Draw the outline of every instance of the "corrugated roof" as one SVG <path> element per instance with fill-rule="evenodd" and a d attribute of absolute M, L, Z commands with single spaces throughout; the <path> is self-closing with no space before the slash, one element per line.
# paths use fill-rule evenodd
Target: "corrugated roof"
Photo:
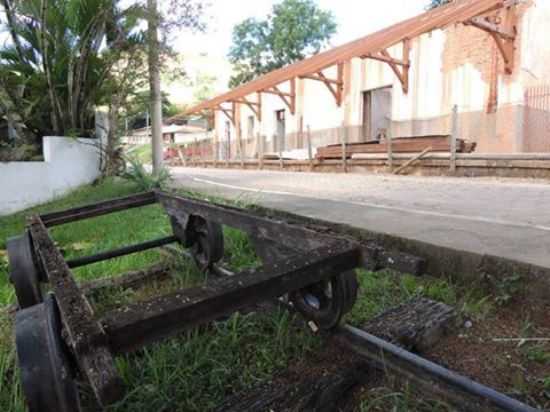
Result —
<path fill-rule="evenodd" d="M 341 62 L 370 53 L 375 53 L 388 48 L 405 40 L 414 38 L 431 31 L 445 27 L 451 24 L 465 22 L 475 17 L 506 6 L 511 0 L 456 0 L 450 4 L 436 8 L 413 18 L 404 21 L 354 41 L 313 56 L 309 58 L 269 73 L 241 86 L 207 101 L 201 103 L 187 110 L 188 114 L 218 107 L 222 103 L 240 99 L 256 92 L 268 89 L 279 84 L 297 77 L 315 73 Z"/>

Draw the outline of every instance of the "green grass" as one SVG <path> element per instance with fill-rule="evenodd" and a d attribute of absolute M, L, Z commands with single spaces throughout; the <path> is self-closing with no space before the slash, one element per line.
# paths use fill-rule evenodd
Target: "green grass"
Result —
<path fill-rule="evenodd" d="M 458 300 L 456 287 L 448 281 L 426 277 L 419 277 L 390 271 L 370 272 L 363 270 L 357 270 L 360 287 L 360 296 L 353 309 L 347 317 L 347 322 L 360 327 L 370 319 L 389 309 L 407 301 L 415 297 L 422 296 L 451 305 L 456 305 Z"/>
<path fill-rule="evenodd" d="M 406 385 L 396 390 L 395 388 L 399 386 L 394 383 L 389 383 L 386 385 L 372 388 L 362 394 L 362 400 L 358 408 L 359 412 L 385 412 L 389 411 L 396 412 L 407 412 L 411 411 L 422 412 L 450 412 L 456 409 L 440 401 L 422 399 L 418 394 L 414 392 L 410 386 Z"/>
<path fill-rule="evenodd" d="M 145 145 L 142 145 L 131 148 L 126 154 L 130 156 L 135 159 L 139 162 L 145 164 L 152 164 L 152 146 L 149 144 Z"/>

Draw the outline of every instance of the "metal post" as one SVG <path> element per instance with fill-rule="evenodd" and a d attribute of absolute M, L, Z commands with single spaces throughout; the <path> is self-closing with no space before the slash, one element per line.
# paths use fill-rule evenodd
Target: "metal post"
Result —
<path fill-rule="evenodd" d="M 344 173 L 348 173 L 347 162 L 347 132 L 346 127 L 344 124 L 341 128 L 341 134 L 342 154 L 342 166 Z"/>
<path fill-rule="evenodd" d="M 307 128 L 307 132 L 306 136 L 307 138 L 308 156 L 310 172 L 313 171 L 314 167 L 313 160 L 312 146 L 311 137 L 311 128 L 308 124 Z"/>
<path fill-rule="evenodd" d="M 392 139 L 391 132 L 387 131 L 386 134 L 387 151 L 388 163 L 388 168 L 390 173 L 394 172 L 393 171 L 393 154 Z"/>
<path fill-rule="evenodd" d="M 457 147 L 458 125 L 458 105 L 454 105 L 452 115 L 452 131 L 450 139 L 450 172 L 455 174 L 456 170 L 456 155 Z"/>

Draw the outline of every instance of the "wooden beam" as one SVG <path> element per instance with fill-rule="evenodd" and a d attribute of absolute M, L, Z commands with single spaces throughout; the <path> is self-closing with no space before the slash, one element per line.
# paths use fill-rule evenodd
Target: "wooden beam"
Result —
<path fill-rule="evenodd" d="M 257 105 L 258 110 L 257 114 L 257 118 L 260 123 L 262 122 L 262 107 L 263 109 L 262 102 L 262 94 L 259 92 L 257 92 L 257 99 L 258 107 Z M 261 123 L 260 125 L 259 124 L 261 130 Z"/>
<path fill-rule="evenodd" d="M 296 111 L 296 78 L 292 78 L 290 81 L 291 95 L 290 102 L 291 100 L 291 106 L 290 111 L 292 115 L 295 115 Z"/>
<path fill-rule="evenodd" d="M 235 126 L 235 103 L 232 103 L 232 109 L 227 109 L 219 105 L 217 110 L 223 112 L 230 121 L 233 126 Z"/>
<path fill-rule="evenodd" d="M 516 34 L 514 31 L 502 29 L 499 25 L 490 22 L 483 18 L 478 17 L 471 19 L 468 23 L 473 26 L 489 33 L 496 34 L 503 39 L 512 41 L 516 39 Z"/>
<path fill-rule="evenodd" d="M 327 78 L 325 74 L 321 71 L 313 74 L 308 74 L 300 76 L 300 78 L 305 79 L 313 80 L 323 82 L 334 97 L 336 101 L 338 107 L 340 107 L 342 103 L 343 89 L 344 88 L 343 73 L 344 64 L 341 62 L 337 64 L 337 79 L 333 79 Z"/>
<path fill-rule="evenodd" d="M 402 85 L 404 94 L 408 94 L 409 89 L 410 75 L 410 58 L 411 44 L 410 39 L 406 38 L 403 41 L 403 61 L 405 64 L 402 69 L 403 77 L 403 81 Z"/>
<path fill-rule="evenodd" d="M 249 101 L 248 99 L 244 97 L 241 99 L 233 100 L 232 102 L 234 103 L 247 105 L 253 112 L 259 121 L 261 121 L 261 94 L 258 93 L 258 102 Z"/>
<path fill-rule="evenodd" d="M 279 88 L 274 87 L 269 89 L 264 89 L 260 91 L 260 93 L 264 93 L 271 94 L 279 96 L 289 97 L 293 96 L 289 93 L 283 92 L 278 89 Z"/>
<path fill-rule="evenodd" d="M 296 108 L 296 79 L 294 78 L 290 80 L 290 84 L 291 92 L 287 93 L 280 90 L 277 85 L 273 86 L 268 89 L 261 90 L 260 93 L 265 93 L 274 94 L 280 97 L 289 109 L 291 114 L 295 116 Z"/>
<path fill-rule="evenodd" d="M 247 98 L 241 98 L 243 99 L 232 100 L 232 102 L 240 104 L 244 104 L 250 106 L 256 106 L 260 105 L 256 102 L 253 102 L 246 99 Z"/>
<path fill-rule="evenodd" d="M 398 78 L 402 85 L 403 93 L 407 95 L 409 88 L 410 53 L 410 39 L 406 38 L 403 41 L 403 56 L 401 60 L 392 57 L 388 51 L 384 49 L 376 53 L 367 53 L 366 55 L 360 56 L 364 59 L 371 59 L 387 63 Z"/>
<path fill-rule="evenodd" d="M 423 157 L 427 154 L 432 151 L 432 147 L 430 146 L 423 151 L 419 154 L 410 159 L 392 173 L 396 175 L 400 174 L 401 172 Z"/>
<path fill-rule="evenodd" d="M 327 78 L 322 72 L 317 73 L 319 74 L 311 74 L 300 76 L 301 79 L 306 79 L 319 81 L 336 85 L 340 83 L 336 80 Z"/>
<path fill-rule="evenodd" d="M 514 68 L 515 58 L 515 42 L 517 38 L 517 21 L 518 17 L 515 7 L 508 7 L 505 12 L 505 16 L 501 19 L 505 22 L 500 24 L 501 17 L 497 17 L 497 23 L 490 21 L 488 17 L 475 17 L 465 22 L 464 24 L 477 28 L 486 32 L 493 38 L 502 57 L 505 65 L 505 70 L 506 74 L 512 74 Z"/>
<path fill-rule="evenodd" d="M 338 80 L 337 91 L 337 97 L 336 97 L 338 108 L 342 105 L 344 89 L 344 64 L 343 62 L 339 62 L 337 66 L 337 76 Z"/>
<path fill-rule="evenodd" d="M 515 45 L 513 41 L 506 41 L 501 38 L 498 34 L 494 33 L 489 33 L 494 40 L 501 55 L 504 61 L 505 65 L 505 72 L 508 74 L 512 74 L 513 70 L 514 63 Z"/>
<path fill-rule="evenodd" d="M 391 63 L 400 66 L 406 66 L 410 65 L 401 60 L 390 57 L 389 58 L 384 56 L 377 53 L 369 53 L 360 57 L 363 59 L 370 59 L 380 61 L 386 63 Z"/>

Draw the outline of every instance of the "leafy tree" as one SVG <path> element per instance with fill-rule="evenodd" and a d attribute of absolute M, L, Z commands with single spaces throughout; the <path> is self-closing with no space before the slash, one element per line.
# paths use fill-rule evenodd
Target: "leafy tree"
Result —
<path fill-rule="evenodd" d="M 250 18 L 235 26 L 233 33 L 233 44 L 229 53 L 229 59 L 234 65 L 236 74 L 230 79 L 230 86 L 234 87 L 251 80 L 261 75 L 303 59 L 310 55 L 318 53 L 328 42 L 337 29 L 333 14 L 328 11 L 321 10 L 313 0 L 285 0 L 273 7 L 272 13 L 264 20 Z"/>
<path fill-rule="evenodd" d="M 109 76 L 111 67 L 120 57 L 121 51 L 127 50 L 130 44 L 140 39 L 130 31 L 134 28 L 134 22 L 118 9 L 113 0 L 1 0 L 6 17 L 5 31 L 9 33 L 12 42 L 0 48 L 0 87 L 9 100 L 9 105 L 29 131 L 38 136 L 49 134 L 62 135 L 89 135 L 94 125 L 94 106 L 102 99 L 103 85 Z M 102 45 L 107 45 L 106 52 L 102 52 Z"/>
<path fill-rule="evenodd" d="M 431 0 L 429 4 L 427 5 L 427 9 L 433 9 L 451 2 L 453 0 Z"/>
<path fill-rule="evenodd" d="M 138 91 L 143 88 L 147 79 L 146 46 L 143 22 L 149 18 L 144 0 L 127 1 L 117 0 L 0 0 L 0 10 L 6 15 L 5 22 L 0 23 L 0 29 L 8 34 L 11 41 L 0 47 L 0 95 L 6 96 L 4 106 L 25 128 L 36 139 L 46 135 L 94 135 L 95 108 L 100 105 L 108 106 L 111 126 L 105 151 L 108 159 L 116 151 L 119 113 Z M 166 41 L 171 30 L 182 27 L 195 26 L 203 9 L 201 0 L 170 0 L 163 3 L 163 14 L 159 13 L 159 26 Z M 159 56 L 165 55 L 168 49 L 162 41 L 159 45 Z M 163 69 L 162 58 L 155 70 Z"/>

